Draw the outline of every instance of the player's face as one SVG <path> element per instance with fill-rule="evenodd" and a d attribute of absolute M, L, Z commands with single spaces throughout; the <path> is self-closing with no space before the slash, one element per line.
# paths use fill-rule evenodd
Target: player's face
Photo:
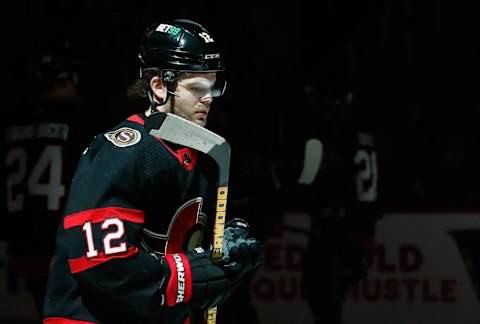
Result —
<path fill-rule="evenodd" d="M 178 80 L 175 93 L 176 94 L 174 102 L 173 112 L 177 115 L 191 121 L 200 126 L 205 127 L 207 123 L 207 119 L 211 103 L 213 101 L 212 94 L 212 88 L 215 83 L 216 79 L 215 73 L 190 73 L 182 75 Z"/>

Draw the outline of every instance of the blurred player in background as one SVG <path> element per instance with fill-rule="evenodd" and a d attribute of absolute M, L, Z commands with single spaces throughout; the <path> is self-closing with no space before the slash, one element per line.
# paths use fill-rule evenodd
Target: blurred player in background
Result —
<path fill-rule="evenodd" d="M 299 184 L 304 190 L 304 202 L 309 209 L 311 216 L 311 229 L 309 240 L 304 258 L 303 283 L 306 299 L 316 324 L 342 324 L 342 303 L 349 285 L 356 282 L 365 276 L 365 261 L 374 251 L 375 222 L 383 215 L 380 183 L 378 147 L 372 126 L 354 103 L 355 99 L 352 92 L 345 91 L 331 86 L 334 82 L 322 84 L 310 84 L 305 89 L 305 106 L 307 114 L 316 124 L 309 127 L 310 133 L 305 139 L 318 139 L 321 144 L 321 163 L 314 178 Z M 303 163 L 313 163 L 307 160 Z"/>
<path fill-rule="evenodd" d="M 26 288 L 32 295 L 40 315 L 45 294 L 49 267 L 54 251 L 55 234 L 76 163 L 94 131 L 94 121 L 82 122 L 86 114 L 81 109 L 78 91 L 81 62 L 76 53 L 72 43 L 64 38 L 50 37 L 45 36 L 34 39 L 24 49 L 25 56 L 18 55 L 19 66 L 24 67 L 18 73 L 17 83 L 19 91 L 15 105 L 3 119 L 2 136 L 2 189 L 4 199 L 1 230 L 2 238 L 7 243 L 8 265 L 8 290 L 13 293 L 22 288 L 20 284 L 24 279 Z"/>

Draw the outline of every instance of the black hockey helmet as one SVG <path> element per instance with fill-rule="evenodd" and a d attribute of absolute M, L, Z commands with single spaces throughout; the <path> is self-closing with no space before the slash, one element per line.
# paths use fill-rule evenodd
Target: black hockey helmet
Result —
<path fill-rule="evenodd" d="M 140 61 L 140 70 L 142 76 L 144 69 L 156 67 L 161 70 L 161 78 L 166 83 L 167 87 L 171 89 L 177 75 L 186 72 L 215 72 L 218 77 L 212 90 L 212 97 L 217 97 L 222 95 L 226 87 L 225 69 L 221 62 L 221 53 L 210 33 L 200 24 L 190 20 L 184 19 L 176 19 L 176 20 L 156 22 L 145 31 L 141 40 L 138 56 Z"/>
<path fill-rule="evenodd" d="M 32 47 L 28 54 L 24 64 L 24 74 L 30 84 L 34 85 L 34 90 L 40 95 L 45 93 L 54 88 L 55 86 L 65 84 L 68 82 L 77 83 L 76 76 L 80 69 L 82 64 L 81 60 L 77 55 L 72 43 L 69 39 L 39 39 Z"/>

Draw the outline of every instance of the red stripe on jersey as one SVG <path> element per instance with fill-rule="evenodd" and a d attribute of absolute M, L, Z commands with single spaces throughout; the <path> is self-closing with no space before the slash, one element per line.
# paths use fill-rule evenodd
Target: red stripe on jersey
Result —
<path fill-rule="evenodd" d="M 76 259 L 72 259 L 68 261 L 71 269 L 71 273 L 78 273 L 113 259 L 126 258 L 136 255 L 139 251 L 138 247 L 129 247 L 125 253 L 119 253 L 115 254 L 107 255 L 103 252 L 99 253 L 99 257 L 89 258 L 85 256 Z"/>
<path fill-rule="evenodd" d="M 127 120 L 139 123 L 139 124 L 144 125 L 145 121 L 137 114 L 136 114 L 134 115 L 133 115 L 127 118 Z"/>
<path fill-rule="evenodd" d="M 105 219 L 114 217 L 135 223 L 144 224 L 144 212 L 139 210 L 130 209 L 117 207 L 108 207 L 106 208 L 101 208 L 89 210 L 84 211 L 66 216 L 65 215 L 64 222 L 64 229 L 69 229 L 73 227 L 79 226 L 83 226 L 87 222 L 99 223 L 104 221 Z"/>
<path fill-rule="evenodd" d="M 166 304 L 169 306 L 173 306 L 178 303 L 183 302 L 187 302 L 190 300 L 192 293 L 192 278 L 190 266 L 188 258 L 184 254 L 178 253 L 180 254 L 169 254 L 165 255 L 165 259 L 167 262 L 171 271 L 169 280 L 166 291 Z"/>
<path fill-rule="evenodd" d="M 50 317 L 43 320 L 42 324 L 95 324 L 94 322 L 75 320 L 57 317 Z"/>

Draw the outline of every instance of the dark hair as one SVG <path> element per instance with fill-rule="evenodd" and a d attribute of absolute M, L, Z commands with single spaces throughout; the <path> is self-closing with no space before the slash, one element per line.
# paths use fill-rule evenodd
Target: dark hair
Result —
<path fill-rule="evenodd" d="M 160 70 L 157 68 L 151 68 L 149 69 L 144 69 L 142 72 L 142 76 L 133 82 L 127 89 L 127 97 L 131 100 L 137 100 L 141 101 L 148 98 L 147 93 L 149 89 L 150 85 L 150 80 L 154 77 L 160 75 Z"/>

